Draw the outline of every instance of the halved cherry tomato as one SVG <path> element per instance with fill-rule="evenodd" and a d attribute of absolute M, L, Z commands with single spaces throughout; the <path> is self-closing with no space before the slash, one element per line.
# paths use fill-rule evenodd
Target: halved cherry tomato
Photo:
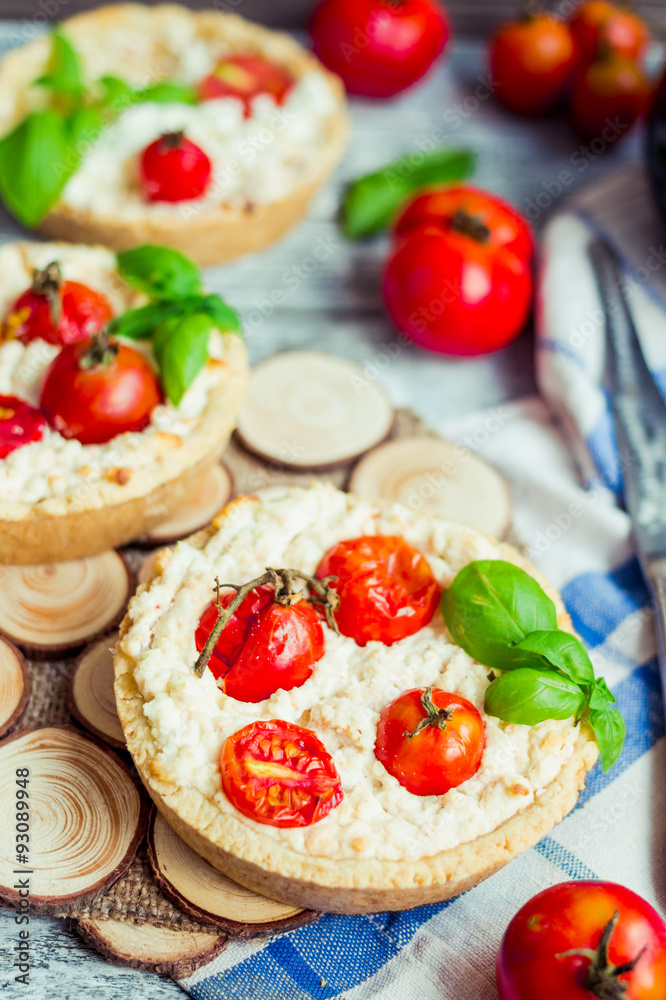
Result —
<path fill-rule="evenodd" d="M 478 229 L 483 227 L 486 245 L 493 247 L 505 247 L 527 262 L 531 261 L 534 250 L 534 240 L 528 223 L 517 210 L 497 196 L 467 185 L 429 189 L 418 194 L 406 204 L 394 225 L 394 232 L 397 237 L 401 237 L 424 225 L 434 225 L 449 233 L 455 222 L 465 221 Z"/>
<path fill-rule="evenodd" d="M 551 15 L 544 13 L 525 16 L 500 28 L 492 38 L 490 46 L 491 71 L 498 98 L 511 110 L 528 115 L 539 114 L 552 108 L 564 95 L 575 61 L 574 41 L 569 26 Z"/>
<path fill-rule="evenodd" d="M 231 802 L 242 814 L 262 823 L 278 827 L 304 827 L 318 822 L 342 801 L 343 791 L 339 775 L 331 756 L 314 732 L 286 721 L 274 720 L 250 723 L 226 739 L 221 753 L 220 768 L 223 790 Z"/>
<path fill-rule="evenodd" d="M 251 112 L 253 99 L 260 94 L 272 95 L 277 105 L 283 104 L 294 85 L 294 81 L 291 75 L 281 67 L 258 55 L 247 54 L 229 57 L 221 60 L 214 71 L 201 83 L 200 90 L 202 100 L 207 100 L 225 97 L 235 97 L 243 102 L 246 118 Z"/>
<path fill-rule="evenodd" d="M 323 628 L 316 611 L 305 599 L 288 606 L 275 603 L 273 586 L 265 585 L 252 591 L 244 600 L 225 627 L 216 644 L 208 664 L 220 687 L 231 697 L 244 702 L 258 702 L 270 697 L 277 689 L 290 690 L 301 685 L 311 676 L 314 665 L 325 653 Z M 217 604 L 213 601 L 203 613 L 195 637 L 198 652 L 202 650 L 218 618 Z M 229 594 L 221 598 L 222 606 L 227 607 L 235 595 Z"/>
<path fill-rule="evenodd" d="M 602 54 L 606 46 L 614 53 L 635 61 L 640 61 L 650 40 L 650 31 L 648 25 L 631 10 L 621 8 L 608 0 L 587 0 L 576 8 L 569 22 L 581 62 L 592 61 Z"/>
<path fill-rule="evenodd" d="M 148 361 L 136 350 L 124 344 L 89 340 L 65 346 L 49 367 L 41 394 L 41 408 L 51 427 L 67 438 L 75 438 L 84 444 L 101 444 L 124 432 L 142 430 L 149 422 L 152 411 L 162 400 L 162 392 L 158 381 Z"/>
<path fill-rule="evenodd" d="M 639 66 L 632 60 L 610 53 L 585 66 L 576 74 L 572 94 L 571 115 L 573 124 L 583 138 L 601 138 L 608 142 L 615 141 L 627 132 L 646 109 L 650 93 L 650 84 Z"/>
<path fill-rule="evenodd" d="M 42 271 L 35 271 L 32 287 L 24 292 L 10 308 L 4 322 L 3 335 L 7 338 L 17 338 L 25 344 L 37 338 L 59 346 L 75 343 L 88 338 L 100 332 L 113 316 L 112 306 L 104 295 L 79 282 L 62 280 L 58 265 L 54 262 Z"/>
<path fill-rule="evenodd" d="M 581 881 L 561 883 L 548 888 L 534 897 L 514 915 L 503 938 L 497 960 L 497 983 L 500 1000 L 593 1000 L 597 998 L 624 998 L 628 1000 L 663 1000 L 666 988 L 666 925 L 657 912 L 642 898 L 627 888 L 608 882 Z M 631 967 L 620 971 L 626 963 Z"/>
<path fill-rule="evenodd" d="M 485 734 L 483 720 L 477 709 L 467 699 L 437 688 L 417 688 L 404 693 L 381 711 L 375 747 L 375 755 L 388 771 L 411 793 L 417 795 L 443 795 L 451 789 L 470 779 L 479 768 L 485 744 Z"/>
<path fill-rule="evenodd" d="M 182 132 L 163 134 L 145 149 L 140 159 L 140 182 L 145 198 L 149 201 L 177 202 L 199 198 L 205 193 L 210 183 L 212 174 L 212 164 L 206 153 L 199 147 L 186 138 Z"/>
<path fill-rule="evenodd" d="M 22 446 L 42 439 L 46 422 L 42 412 L 17 397 L 0 395 L 0 459 L 4 459 L 12 452 Z"/>
<path fill-rule="evenodd" d="M 439 603 L 441 591 L 424 556 L 400 537 L 390 536 L 364 536 L 341 542 L 326 552 L 315 573 L 320 579 L 330 576 L 338 577 L 329 585 L 340 594 L 341 604 L 334 617 L 341 633 L 354 639 L 358 645 L 365 646 L 370 640 L 390 645 L 418 631 L 431 620 Z"/>

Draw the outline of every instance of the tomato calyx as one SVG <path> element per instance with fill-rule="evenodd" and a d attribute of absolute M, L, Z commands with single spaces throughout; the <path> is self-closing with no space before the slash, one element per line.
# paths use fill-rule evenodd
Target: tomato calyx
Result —
<path fill-rule="evenodd" d="M 617 909 L 604 928 L 597 949 L 575 949 L 559 954 L 557 958 L 572 956 L 581 956 L 588 959 L 590 963 L 583 986 L 601 1000 L 627 1000 L 627 984 L 619 981 L 619 977 L 633 970 L 647 949 L 646 945 L 633 960 L 617 966 L 610 963 L 608 951 L 610 942 L 615 928 L 619 919 L 619 912 Z"/>
<path fill-rule="evenodd" d="M 179 130 L 162 134 L 158 140 L 161 152 L 165 152 L 169 150 L 179 149 L 182 147 L 184 138 L 184 130 Z"/>
<path fill-rule="evenodd" d="M 101 332 L 93 337 L 89 349 L 83 353 L 79 360 L 78 365 L 81 370 L 89 370 L 95 368 L 107 368 L 111 366 L 117 356 L 120 346 L 117 341 L 111 341 L 106 330 L 102 330 Z"/>
<path fill-rule="evenodd" d="M 218 641 L 227 624 L 249 594 L 258 588 L 270 584 L 274 587 L 274 601 L 284 607 L 289 607 L 303 600 L 322 606 L 329 626 L 339 635 L 339 631 L 334 616 L 340 605 L 340 596 L 328 585 L 338 579 L 332 576 L 321 579 L 316 578 L 295 569 L 277 569 L 267 568 L 264 574 L 243 585 L 229 584 L 220 584 L 218 576 L 215 580 L 216 603 L 218 612 L 218 617 L 204 645 L 194 666 L 194 672 L 197 677 L 202 677 Z M 236 595 L 226 607 L 222 607 L 220 592 L 223 588 L 236 590 Z M 300 590 L 295 589 L 297 580 L 304 581 L 310 592 L 308 597 Z"/>
<path fill-rule="evenodd" d="M 422 731 L 431 726 L 444 730 L 451 719 L 453 715 L 453 709 L 437 708 L 432 699 L 433 685 L 429 685 L 424 692 L 421 698 L 421 704 L 427 716 L 419 722 L 415 729 L 411 733 L 406 730 L 404 734 L 408 739 L 412 739 Z"/>
<path fill-rule="evenodd" d="M 62 300 L 61 296 L 62 280 L 62 274 L 58 262 L 54 260 L 43 269 L 35 268 L 33 272 L 32 291 L 36 294 L 46 299 L 49 307 L 49 311 L 53 326 L 57 328 L 60 322 L 62 311 Z"/>
<path fill-rule="evenodd" d="M 479 216 L 473 215 L 467 212 L 463 209 L 459 209 L 453 215 L 451 219 L 451 229 L 455 232 L 469 237 L 478 243 L 484 244 L 489 241 L 491 234 L 489 227 L 483 222 Z"/>

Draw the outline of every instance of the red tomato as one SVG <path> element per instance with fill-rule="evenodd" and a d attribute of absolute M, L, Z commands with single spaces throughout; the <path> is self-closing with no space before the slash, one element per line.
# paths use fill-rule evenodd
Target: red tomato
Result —
<path fill-rule="evenodd" d="M 212 172 L 212 164 L 205 152 L 185 137 L 182 132 L 164 134 L 146 148 L 141 157 L 139 171 L 140 183 L 145 198 L 149 201 L 177 202 L 196 199 L 205 193 L 210 183 Z"/>
<path fill-rule="evenodd" d="M 614 53 L 636 61 L 641 59 L 650 39 L 650 32 L 647 24 L 632 11 L 620 8 L 607 0 L 586 0 L 575 11 L 570 21 L 570 26 L 581 60 L 586 61 L 593 61 L 601 54 L 606 45 Z"/>
<path fill-rule="evenodd" d="M 42 413 L 24 401 L 16 397 L 0 395 L 0 458 L 4 459 L 12 452 L 22 446 L 42 439 L 46 422 Z"/>
<path fill-rule="evenodd" d="M 345 0 L 323 0 L 314 10 L 310 25 L 315 53 L 324 65 L 341 77 L 349 93 L 374 98 L 387 98 L 399 93 L 419 80 L 446 46 L 450 35 L 450 29 L 444 8 L 435 0 Z"/>
<path fill-rule="evenodd" d="M 388 646 L 418 631 L 431 620 L 439 603 L 441 591 L 424 556 L 401 538 L 390 536 L 363 536 L 339 543 L 325 554 L 316 572 L 317 578 L 338 577 L 329 585 L 340 594 L 341 602 L 334 618 L 341 633 L 354 639 L 358 645 L 364 646 L 370 641 L 378 641 Z"/>
<path fill-rule="evenodd" d="M 490 42 L 490 58 L 492 75 L 499 99 L 511 110 L 524 114 L 539 114 L 552 108 L 564 95 L 574 64 L 574 43 L 569 26 L 546 13 L 526 16 L 499 29 Z"/>
<path fill-rule="evenodd" d="M 431 225 L 414 231 L 395 247 L 386 264 L 383 280 L 383 295 L 387 310 L 396 328 L 421 347 L 440 353 L 471 356 L 487 353 L 506 346 L 522 332 L 529 314 L 532 295 L 532 280 L 529 265 L 510 250 L 481 241 L 477 237 L 454 231 L 447 232 Z"/>
<path fill-rule="evenodd" d="M 571 115 L 574 126 L 583 138 L 601 138 L 608 142 L 616 141 L 629 129 L 646 109 L 650 93 L 650 86 L 640 67 L 633 61 L 610 54 L 584 67 L 576 75 L 572 95 Z"/>
<path fill-rule="evenodd" d="M 314 664 L 323 656 L 325 650 L 324 635 L 320 619 L 311 604 L 304 599 L 287 607 L 274 602 L 274 587 L 265 585 L 251 592 L 244 600 L 225 627 L 217 642 L 208 664 L 220 687 L 231 697 L 244 702 L 258 702 L 268 698 L 278 689 L 289 690 L 300 686 L 311 676 Z M 204 612 L 195 635 L 197 650 L 201 652 L 218 618 L 217 606 L 213 601 Z M 222 596 L 221 602 L 224 607 L 229 606 L 234 594 Z"/>
<path fill-rule="evenodd" d="M 3 333 L 8 338 L 16 338 L 26 343 L 36 339 L 42 339 L 54 345 L 66 345 L 86 339 L 101 331 L 113 316 L 113 309 L 104 295 L 78 282 L 62 280 L 58 265 L 54 263 L 42 271 L 36 271 L 32 287 L 24 292 L 12 305 L 5 319 Z"/>
<path fill-rule="evenodd" d="M 49 369 L 41 392 L 41 408 L 51 427 L 67 438 L 75 438 L 84 444 L 101 444 L 124 432 L 141 430 L 149 423 L 151 411 L 163 400 L 160 385 L 149 363 L 139 352 L 124 344 L 111 343 L 105 351 L 98 341 L 89 340 L 66 346 L 54 360 Z"/>
<path fill-rule="evenodd" d="M 231 802 L 242 814 L 262 823 L 278 827 L 304 827 L 318 822 L 342 801 L 343 793 L 341 782 L 331 755 L 312 731 L 285 721 L 275 720 L 250 723 L 229 737 L 223 745 L 220 760 L 220 768 L 223 790 Z"/>
<path fill-rule="evenodd" d="M 610 882 L 580 881 L 554 885 L 535 896 L 513 918 L 504 936 L 497 959 L 497 983 L 500 1000 L 590 1000 L 600 997 L 630 1000 L 663 1000 L 666 988 L 666 924 L 651 906 L 631 890 Z M 635 967 L 618 975 L 612 968 L 637 960 Z M 610 939 L 606 954 L 601 943 L 604 928 L 608 928 Z M 614 927 L 609 926 L 616 912 L 619 916 Z"/>
<path fill-rule="evenodd" d="M 417 194 L 403 209 L 394 226 L 395 235 L 401 237 L 424 225 L 434 225 L 449 233 L 454 222 L 462 217 L 473 225 L 487 230 L 486 242 L 491 247 L 505 247 L 527 262 L 531 261 L 534 250 L 534 240 L 529 225 L 522 215 L 510 205 L 493 194 L 466 185 L 431 189 Z"/>
<path fill-rule="evenodd" d="M 287 71 L 258 55 L 241 55 L 223 59 L 210 76 L 205 79 L 200 86 L 200 92 L 203 100 L 225 97 L 235 97 L 243 102 L 246 118 L 251 114 L 253 98 L 260 94 L 272 95 L 277 105 L 283 104 L 294 84 L 293 78 Z"/>
<path fill-rule="evenodd" d="M 381 711 L 374 754 L 388 771 L 411 793 L 417 795 L 443 795 L 451 789 L 470 779 L 479 768 L 485 744 L 484 725 L 479 711 L 466 699 L 436 688 L 419 688 L 405 692 Z"/>

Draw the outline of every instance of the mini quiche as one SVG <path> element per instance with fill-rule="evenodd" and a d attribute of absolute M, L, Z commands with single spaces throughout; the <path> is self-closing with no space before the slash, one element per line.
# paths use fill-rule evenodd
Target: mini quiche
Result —
<path fill-rule="evenodd" d="M 276 241 L 303 216 L 311 199 L 338 162 L 347 139 L 343 85 L 294 40 L 233 15 L 211 10 L 196 13 L 176 5 L 147 6 L 129 3 L 104 7 L 68 19 L 49 37 L 40 38 L 5 56 L 0 69 L 0 193 L 7 207 L 25 224 L 49 238 L 103 244 L 118 250 L 148 242 L 173 245 L 202 264 L 221 263 Z"/>
<path fill-rule="evenodd" d="M 536 626 L 575 641 L 558 595 L 541 589 L 517 552 L 468 528 L 391 505 L 379 505 L 318 484 L 308 489 L 275 486 L 227 505 L 210 528 L 162 553 L 151 578 L 132 599 L 115 653 L 116 700 L 127 743 L 146 788 L 173 829 L 216 868 L 264 895 L 316 910 L 350 913 L 409 908 L 442 900 L 470 888 L 535 843 L 571 810 L 598 753 L 591 727 L 582 718 L 582 694 L 532 725 L 508 723 L 484 710 L 486 695 L 510 670 L 497 677 L 455 642 L 440 613 L 440 600 L 470 566 L 495 567 L 528 585 L 521 611 L 532 621 L 534 606 L 541 606 Z"/>
<path fill-rule="evenodd" d="M 0 562 L 21 564 L 64 560 L 90 555 L 127 542 L 169 517 L 194 490 L 227 443 L 244 393 L 249 364 L 236 313 L 217 296 L 203 293 L 197 266 L 174 250 L 150 245 L 116 256 L 105 248 L 64 244 L 17 243 L 0 247 Z"/>

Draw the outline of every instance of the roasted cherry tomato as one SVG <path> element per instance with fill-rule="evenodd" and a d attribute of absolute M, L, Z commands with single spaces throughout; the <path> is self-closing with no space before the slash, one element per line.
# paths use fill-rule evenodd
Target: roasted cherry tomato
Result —
<path fill-rule="evenodd" d="M 534 241 L 528 223 L 518 211 L 495 195 L 469 186 L 454 186 L 427 190 L 418 194 L 406 204 L 394 226 L 396 236 L 401 237 L 424 225 L 434 225 L 449 233 L 456 225 L 474 229 L 481 234 L 487 245 L 493 247 L 504 247 L 512 251 L 525 261 L 531 261 L 534 250 Z"/>
<path fill-rule="evenodd" d="M 0 395 L 0 458 L 4 459 L 13 451 L 20 447 L 42 439 L 46 422 L 42 413 L 24 401 L 16 397 Z"/>
<path fill-rule="evenodd" d="M 314 664 L 324 655 L 325 647 L 323 630 L 318 614 L 305 599 L 286 607 L 274 601 L 274 587 L 266 584 L 251 592 L 233 615 L 218 639 L 208 664 L 219 685 L 230 697 L 247 702 L 258 702 L 268 698 L 278 689 L 289 690 L 300 686 L 311 676 Z M 214 601 L 202 615 L 195 637 L 197 648 L 201 652 L 218 618 L 218 607 Z M 225 608 L 230 603 L 234 594 L 222 596 L 221 603 Z"/>
<path fill-rule="evenodd" d="M 650 86 L 640 67 L 632 60 L 608 54 L 582 68 L 576 75 L 572 92 L 571 115 L 574 126 L 583 138 L 600 138 L 609 143 L 616 141 L 629 129 L 646 109 L 650 93 Z"/>
<path fill-rule="evenodd" d="M 185 137 L 182 132 L 164 134 L 148 146 L 143 152 L 140 162 L 140 183 L 145 198 L 149 201 L 177 202 L 196 199 L 204 195 L 210 183 L 212 172 L 212 164 L 205 152 Z"/>
<path fill-rule="evenodd" d="M 331 576 L 338 577 L 331 584 L 331 588 L 339 593 L 342 602 L 334 617 L 341 633 L 354 639 L 358 645 L 364 646 L 370 641 L 379 641 L 388 646 L 418 631 L 431 620 L 439 603 L 441 591 L 424 556 L 400 537 L 388 536 L 363 536 L 342 542 L 327 551 L 315 574 L 321 579 Z"/>
<path fill-rule="evenodd" d="M 231 802 L 242 814 L 262 823 L 278 827 L 304 827 L 318 822 L 342 801 L 343 791 L 339 775 L 331 756 L 314 732 L 289 722 L 275 720 L 250 723 L 229 737 L 224 743 L 220 759 L 220 768 L 223 790 Z"/>
<path fill-rule="evenodd" d="M 294 84 L 293 78 L 287 71 L 258 55 L 240 55 L 221 60 L 213 73 L 204 80 L 200 87 L 201 98 L 205 100 L 227 97 L 233 97 L 243 101 L 246 117 L 251 114 L 253 98 L 261 94 L 271 95 L 279 106 L 283 104 Z"/>
<path fill-rule="evenodd" d="M 41 408 L 51 427 L 67 438 L 75 438 L 84 444 L 101 444 L 124 432 L 141 430 L 149 423 L 152 410 L 163 400 L 160 385 L 148 361 L 136 350 L 124 344 L 113 343 L 101 338 L 66 346 L 54 360 L 48 370 L 41 394 Z"/>
<path fill-rule="evenodd" d="M 663 1000 L 666 983 L 666 924 L 651 906 L 631 890 L 610 882 L 579 881 L 557 884 L 536 895 L 513 918 L 503 938 L 497 960 L 497 983 L 500 1000 L 590 1000 L 597 998 L 617 998 L 621 1000 Z"/>
<path fill-rule="evenodd" d="M 383 280 L 383 295 L 387 310 L 396 328 L 418 345 L 436 352 L 455 355 L 477 355 L 490 352 L 506 346 L 522 332 L 529 314 L 532 295 L 532 279 L 529 264 L 506 247 L 494 247 L 484 231 L 473 225 L 459 228 L 455 222 L 448 232 L 437 226 L 429 225 L 413 231 L 397 243 L 386 264 Z"/>
<path fill-rule="evenodd" d="M 99 333 L 113 317 L 113 309 L 104 295 L 79 282 L 63 281 L 58 264 L 54 262 L 44 269 L 35 271 L 32 287 L 24 292 L 11 307 L 5 319 L 3 333 L 6 338 L 17 338 L 25 344 L 37 338 L 59 346 L 75 343 Z"/>
<path fill-rule="evenodd" d="M 569 26 L 546 13 L 526 16 L 500 28 L 491 40 L 490 53 L 491 70 L 497 96 L 511 110 L 524 114 L 539 114 L 552 108 L 564 95 L 575 61 L 573 38 Z"/>
<path fill-rule="evenodd" d="M 375 755 L 388 771 L 411 793 L 417 795 L 442 795 L 472 777 L 479 768 L 485 744 L 484 725 L 479 711 L 463 697 L 435 688 L 417 688 L 404 693 L 381 711 L 375 747 Z"/>
<path fill-rule="evenodd" d="M 584 62 L 595 60 L 607 48 L 616 54 L 638 62 L 641 59 L 650 40 L 650 32 L 646 23 L 631 10 L 621 8 L 606 0 L 586 0 L 575 11 L 569 22 L 580 60 Z"/>
<path fill-rule="evenodd" d="M 422 77 L 445 47 L 451 34 L 444 8 L 435 0 L 360 0 L 322 0 L 313 13 L 310 25 L 315 53 L 326 66 L 341 77 L 349 94 L 378 98 L 390 97 L 409 87 Z"/>

